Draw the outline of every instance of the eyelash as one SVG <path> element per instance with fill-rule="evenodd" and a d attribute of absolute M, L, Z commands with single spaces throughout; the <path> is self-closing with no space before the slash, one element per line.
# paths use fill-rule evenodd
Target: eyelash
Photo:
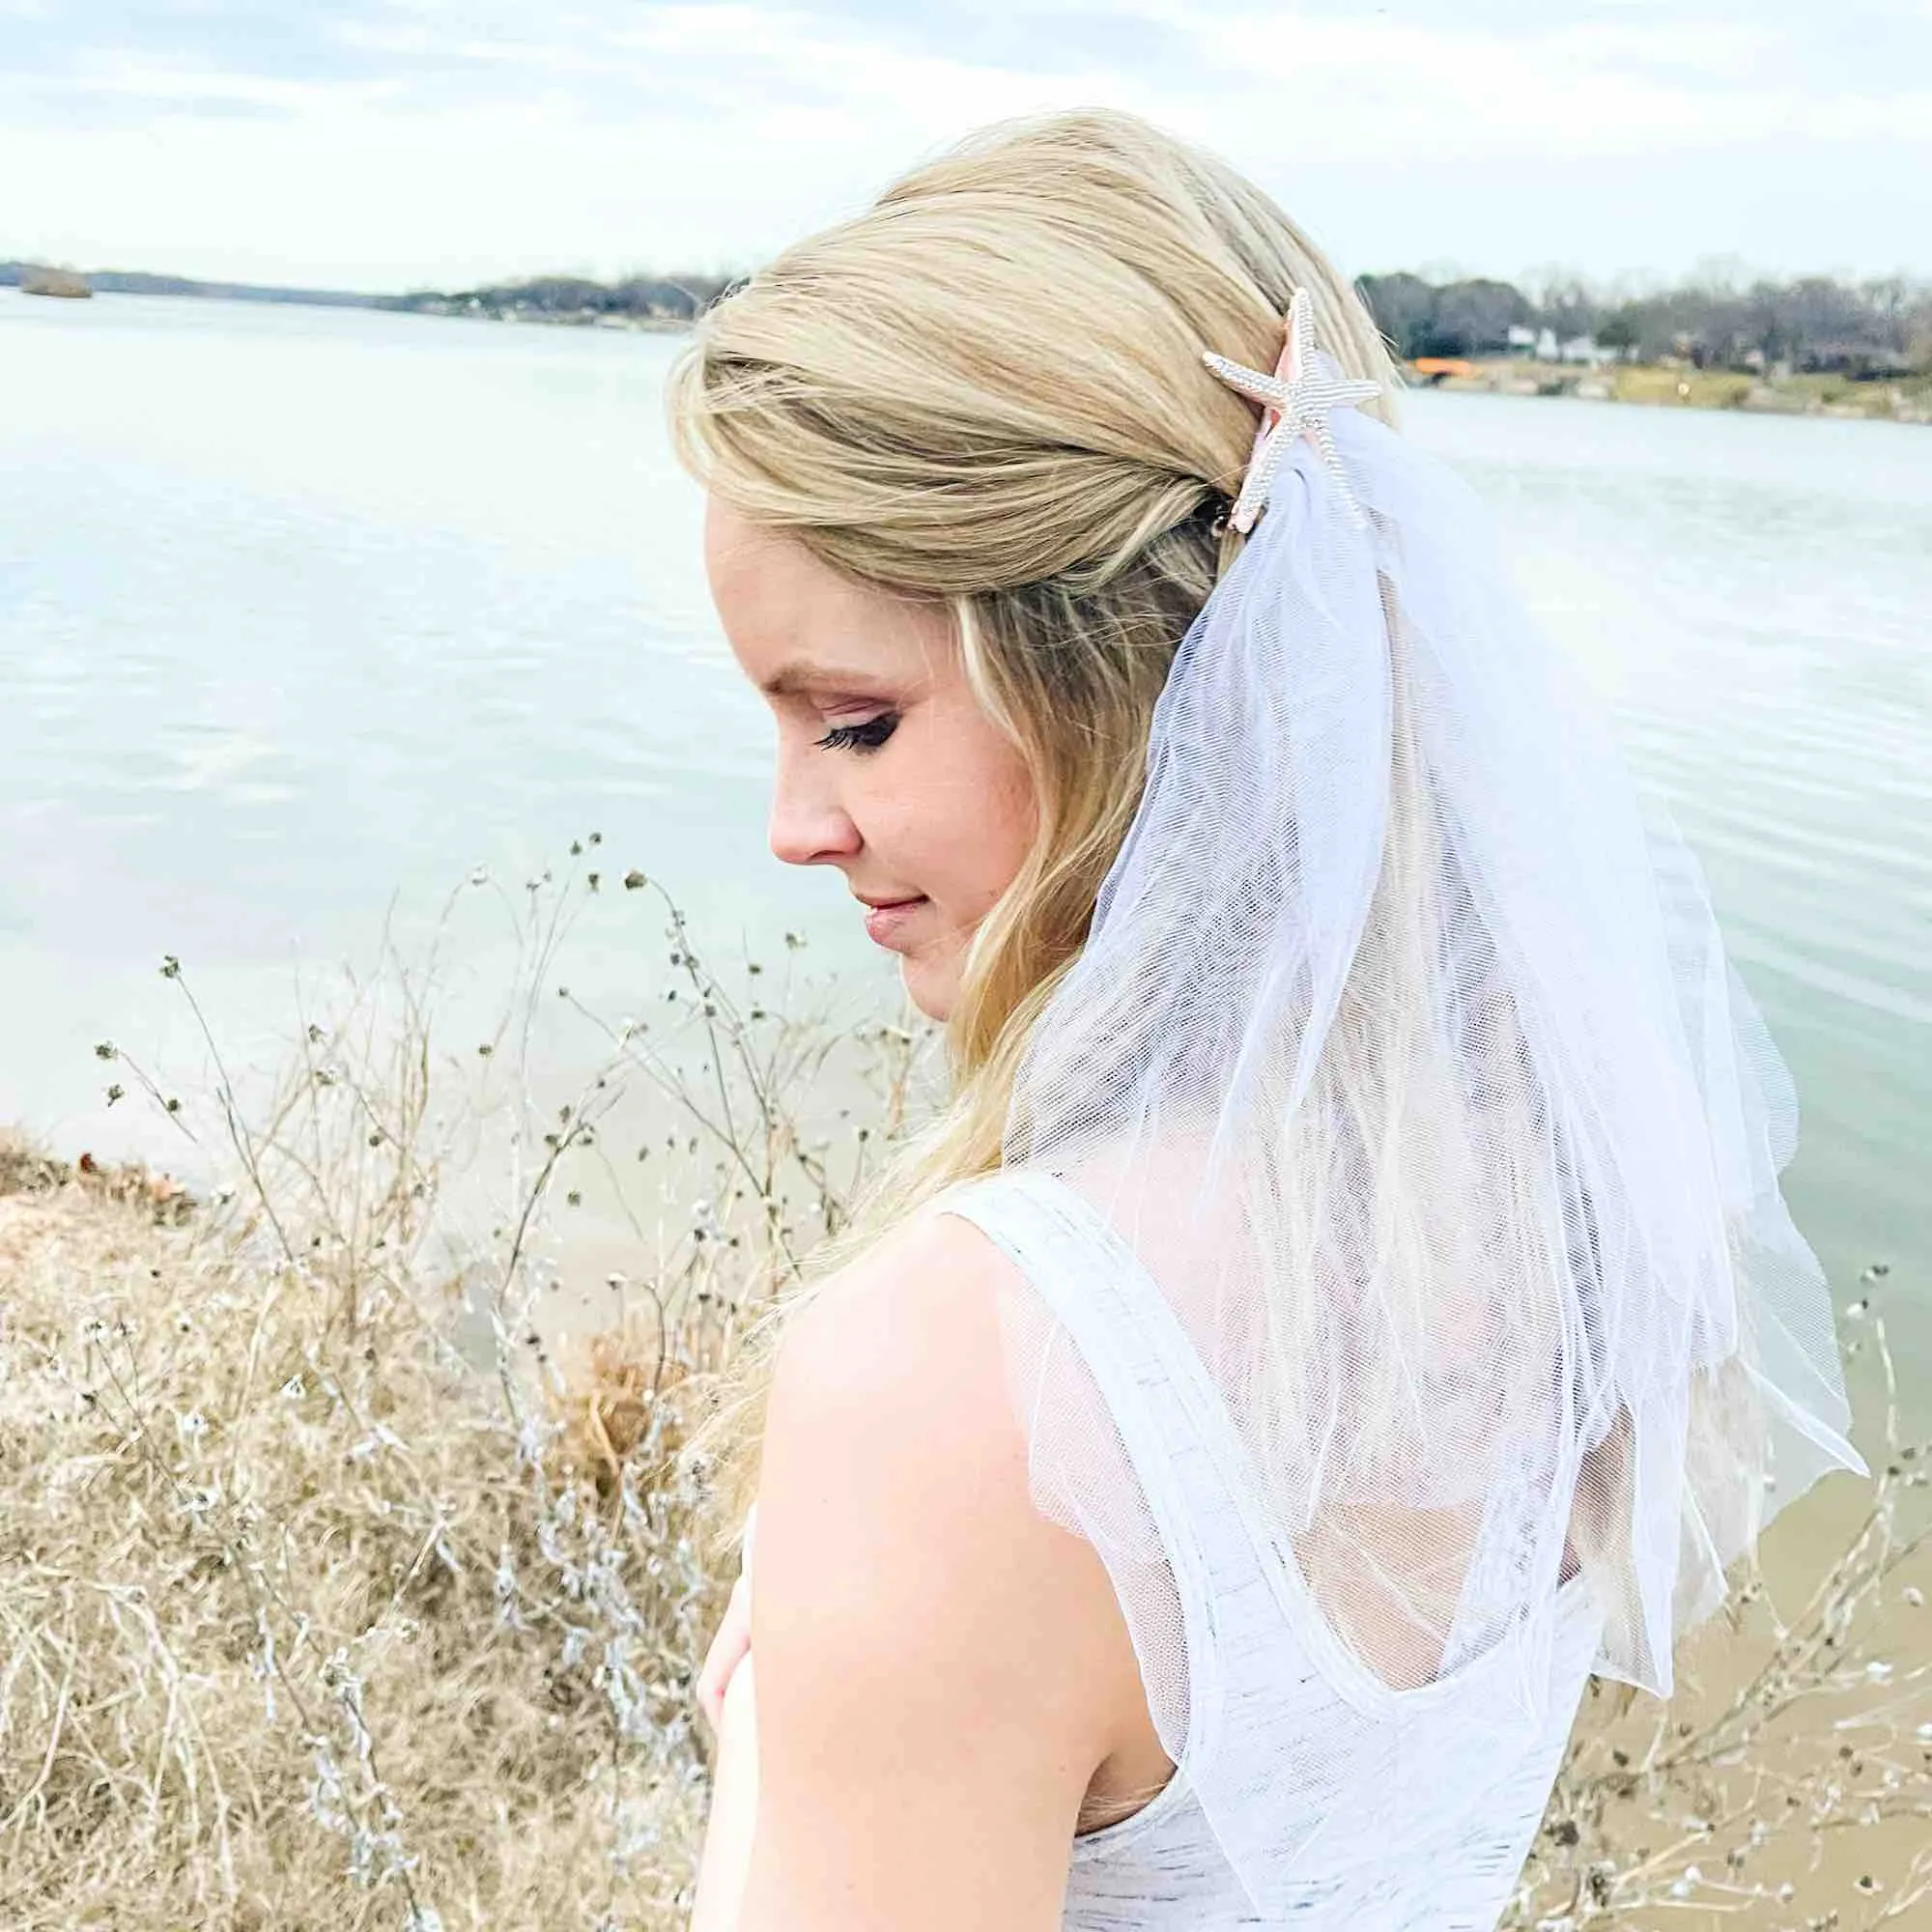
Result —
<path fill-rule="evenodd" d="M 815 742 L 818 748 L 866 752 L 876 751 L 890 738 L 899 722 L 898 713 L 888 711 L 859 724 L 834 726 L 826 735 Z"/>

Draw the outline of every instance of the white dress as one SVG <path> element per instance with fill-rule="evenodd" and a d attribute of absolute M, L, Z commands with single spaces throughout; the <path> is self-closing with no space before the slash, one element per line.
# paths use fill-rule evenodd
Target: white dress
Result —
<path fill-rule="evenodd" d="M 1520 1695 L 1520 1657 L 1486 1658 L 1417 1690 L 1392 1690 L 1340 1644 L 1283 1556 L 1226 1410 L 1157 1286 L 1081 1197 L 1041 1173 L 1004 1172 L 950 1188 L 933 1207 L 973 1221 L 1017 1266 L 1091 1376 L 1159 1529 L 1187 1641 L 1186 1733 L 1175 1777 L 1141 1812 L 1075 1841 L 1063 1921 L 1065 1932 L 1215 1932 L 1292 1925 L 1308 1932 L 1493 1932 L 1539 1827 L 1599 1642 L 1600 1623 L 1581 1578 L 1564 1585 L 1538 1695 Z"/>

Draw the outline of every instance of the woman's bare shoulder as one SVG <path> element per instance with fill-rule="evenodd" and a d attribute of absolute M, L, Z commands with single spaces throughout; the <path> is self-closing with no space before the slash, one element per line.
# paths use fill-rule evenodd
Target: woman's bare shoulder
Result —
<path fill-rule="evenodd" d="M 914 1217 L 825 1282 L 791 1320 L 781 1345 L 774 1392 L 774 1422 L 782 1429 L 796 1410 L 859 1406 L 879 1425 L 902 1419 L 926 1448 L 990 1451 L 1018 1435 L 1003 1375 L 999 1314 L 1001 1299 L 1018 1284 L 1017 1269 L 976 1226 L 955 1215 L 928 1213 Z"/>
<path fill-rule="evenodd" d="M 953 1215 L 926 1214 L 906 1223 L 829 1280 L 791 1320 L 779 1347 L 765 1431 L 760 1489 L 760 1561 L 769 1549 L 774 1519 L 807 1492 L 819 1537 L 838 1537 L 854 1561 L 876 1573 L 893 1569 L 908 1535 L 922 1555 L 904 1585 L 915 1593 L 937 1566 L 979 1561 L 997 1546 L 1013 1561 L 1037 1545 L 1038 1519 L 1029 1499 L 1024 1439 L 1009 1390 L 1000 1322 L 1000 1300 L 1016 1277 L 1012 1264 L 976 1227 Z"/>
<path fill-rule="evenodd" d="M 974 1227 L 935 1214 L 911 1222 L 827 1284 L 794 1318 L 780 1345 L 763 1444 L 751 1655 L 756 1660 L 757 1823 L 749 1896 L 753 1924 L 1057 1924 L 1071 1837 L 1086 1789 L 1111 1748 L 1110 1677 L 1094 1660 L 1109 1641 L 1106 1577 L 1090 1547 L 1052 1525 L 1030 1503 L 1025 1441 L 1008 1392 L 998 1307 L 1010 1266 Z M 934 1896 L 951 1897 L 950 1916 L 933 1914 Z"/>
<path fill-rule="evenodd" d="M 1030 1499 L 1025 1437 L 1009 1394 L 998 1308 L 1016 1276 L 1011 1264 L 973 1225 L 936 1213 L 908 1224 L 825 1286 L 781 1342 L 764 1441 L 753 1644 L 773 1676 L 774 1654 L 806 1654 L 822 1685 L 845 1665 L 877 1681 L 904 1673 L 920 1682 L 916 1703 L 932 1710 L 941 1697 L 987 1719 L 994 1704 L 1016 1703 L 1037 1738 L 1054 1732 L 1016 1656 L 1065 1664 L 1111 1641 L 1112 1603 L 1105 1576 L 1089 1545 L 1046 1521 Z M 1111 1711 L 1061 1709 L 1059 1719 L 1100 1743 L 1112 1720 Z"/>

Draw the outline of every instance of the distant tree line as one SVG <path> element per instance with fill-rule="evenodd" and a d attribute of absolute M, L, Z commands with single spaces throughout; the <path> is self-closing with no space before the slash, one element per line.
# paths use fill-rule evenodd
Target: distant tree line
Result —
<path fill-rule="evenodd" d="M 1785 363 L 1795 370 L 1870 377 L 1901 376 L 1932 368 L 1932 286 L 1892 276 L 1847 285 L 1823 275 L 1734 286 L 1721 279 L 1704 279 L 1639 296 L 1607 296 L 1580 279 L 1554 280 L 1532 295 L 1506 281 L 1480 278 L 1434 284 L 1410 273 L 1362 276 L 1356 285 L 1385 336 L 1401 356 L 1478 356 L 1507 353 L 1511 329 L 1551 330 L 1560 342 L 1584 336 L 1633 361 L 1653 362 L 1673 355 L 1700 367 L 1745 367 Z"/>
<path fill-rule="evenodd" d="M 639 274 L 610 285 L 580 277 L 551 276 L 451 293 L 426 291 L 395 296 L 205 280 L 139 271 L 91 270 L 86 277 L 96 292 L 175 296 L 491 316 L 522 315 L 540 320 L 590 320 L 600 315 L 670 321 L 691 320 L 741 279 L 714 271 L 657 275 Z M 17 286 L 38 265 L 21 261 L 0 261 L 0 286 Z"/>
<path fill-rule="evenodd" d="M 1504 280 L 1475 278 L 1434 283 L 1410 272 L 1362 276 L 1356 284 L 1382 332 L 1400 356 L 1486 356 L 1509 352 L 1512 330 L 1550 331 L 1560 344 L 1585 338 L 1635 363 L 1675 356 L 1700 367 L 1771 367 L 1875 378 L 1932 371 L 1932 285 L 1895 276 L 1847 284 L 1823 275 L 1737 285 L 1718 274 L 1639 295 L 1604 293 L 1579 277 L 1556 276 L 1529 291 Z M 92 271 L 92 287 L 104 292 L 192 295 L 543 321 L 689 322 L 742 282 L 742 274 L 720 270 L 638 274 L 611 283 L 559 274 L 457 291 L 381 296 L 203 281 L 140 272 Z M 30 264 L 0 261 L 0 285 L 17 284 Z"/>
<path fill-rule="evenodd" d="M 1580 278 L 1556 278 L 1530 292 L 1507 281 L 1480 277 L 1435 284 L 1411 273 L 1362 276 L 1357 285 L 1378 326 L 1401 356 L 1479 356 L 1508 353 L 1511 329 L 1550 330 L 1560 343 L 1585 337 L 1632 361 L 1652 362 L 1674 355 L 1700 367 L 1788 366 L 1874 378 L 1932 369 L 1932 286 L 1898 277 L 1847 284 L 1821 276 L 1736 285 L 1708 278 L 1636 296 L 1604 294 Z M 609 285 L 582 277 L 550 276 L 450 293 L 425 293 L 384 299 L 384 306 L 537 320 L 644 319 L 670 322 L 691 320 L 742 282 L 742 275 L 709 272 L 637 275 Z"/>
<path fill-rule="evenodd" d="M 554 275 L 449 293 L 422 292 L 381 299 L 380 306 L 446 314 L 468 314 L 497 318 L 518 316 L 535 320 L 593 321 L 600 317 L 672 322 L 693 320 L 743 278 L 711 271 L 669 274 L 639 274 L 609 285 L 583 277 Z"/>
<path fill-rule="evenodd" d="M 86 280 L 97 293 L 176 296 L 344 307 L 374 306 L 384 299 L 351 292 L 205 280 L 142 271 L 106 270 L 84 271 Z M 17 286 L 43 265 L 22 261 L 0 261 L 0 286 Z"/>

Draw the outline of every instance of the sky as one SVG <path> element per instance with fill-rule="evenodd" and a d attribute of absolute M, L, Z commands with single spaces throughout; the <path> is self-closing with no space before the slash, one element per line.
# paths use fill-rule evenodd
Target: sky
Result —
<path fill-rule="evenodd" d="M 1271 191 L 1347 272 L 1490 273 L 1527 282 L 1577 272 L 1607 290 L 1647 287 L 1693 272 L 1932 276 L 1932 0 L 0 0 L 0 256 L 365 291 L 465 286 L 533 273 L 742 269 L 863 204 L 896 173 L 978 125 L 1015 114 L 1092 103 L 1129 108 L 1216 149 Z"/>

